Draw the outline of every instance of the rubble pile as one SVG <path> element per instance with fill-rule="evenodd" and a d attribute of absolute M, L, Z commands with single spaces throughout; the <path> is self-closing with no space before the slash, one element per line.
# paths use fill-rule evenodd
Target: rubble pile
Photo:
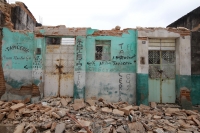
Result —
<path fill-rule="evenodd" d="M 56 97 L 58 98 L 49 97 L 44 99 L 37 103 L 31 104 L 29 99 L 25 99 L 24 101 L 16 100 L 10 102 L 6 102 L 0 101 L 0 120 L 1 124 L 12 124 L 16 125 L 14 133 L 41 133 L 39 132 L 48 133 L 77 133 L 121 133 L 141 133 L 145 132 L 152 133 L 154 132 L 159 133 L 169 132 L 170 133 L 176 132 L 181 133 L 189 132 L 193 133 L 200 132 L 200 115 L 198 111 L 186 110 L 182 110 L 178 108 L 157 108 L 157 104 L 153 102 L 149 106 L 143 105 L 137 106 L 131 105 L 125 102 L 110 103 L 101 98 L 97 100 L 96 98 L 87 99 L 85 103 L 82 99 L 77 99 L 73 101 L 72 98 L 64 98 Z"/>

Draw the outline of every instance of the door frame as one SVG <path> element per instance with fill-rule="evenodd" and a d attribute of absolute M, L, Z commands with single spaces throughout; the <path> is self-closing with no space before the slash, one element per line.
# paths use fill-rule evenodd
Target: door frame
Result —
<path fill-rule="evenodd" d="M 148 56 L 148 68 L 149 66 L 148 73 L 149 77 L 148 78 L 148 82 L 149 86 L 148 88 L 149 92 L 149 96 L 148 97 L 149 101 L 154 100 L 154 102 L 165 103 L 175 103 L 176 96 L 175 91 L 175 86 L 176 78 L 175 80 L 176 70 L 176 51 L 175 46 L 176 42 L 175 39 L 165 39 L 156 38 L 152 39 L 149 39 Z M 164 51 L 173 51 L 173 54 L 174 64 L 171 64 L 169 63 L 169 66 L 172 66 L 172 71 L 174 70 L 173 78 L 164 78 L 167 77 L 163 75 L 163 68 L 168 65 L 163 63 L 162 60 L 164 61 L 163 59 Z M 149 59 L 149 51 L 159 51 L 156 53 L 159 53 L 159 64 L 150 64 Z M 168 96 L 172 98 L 170 102 L 170 99 L 166 101 L 167 94 L 169 94 L 168 92 L 164 98 L 164 96 L 163 91 L 164 93 L 163 89 L 166 88 L 163 84 L 166 82 L 167 81 L 169 86 L 169 90 L 173 93 L 172 96 Z M 155 67 L 158 66 L 158 69 L 159 77 L 153 78 L 151 80 L 150 75 L 150 67 L 155 65 Z M 152 85 L 154 86 L 155 90 L 153 90 L 155 94 L 154 93 L 154 98 L 152 98 L 152 94 L 150 94 L 152 89 L 151 90 Z M 159 93 L 159 95 L 156 99 L 156 97 Z M 170 88 L 171 84 L 173 86 Z M 155 81 L 158 80 L 160 81 Z M 158 92 L 155 91 L 157 90 Z M 167 52 L 166 53 L 167 55 Z M 163 100 L 164 99 L 166 100 Z M 167 101 L 169 102 L 166 102 Z"/>

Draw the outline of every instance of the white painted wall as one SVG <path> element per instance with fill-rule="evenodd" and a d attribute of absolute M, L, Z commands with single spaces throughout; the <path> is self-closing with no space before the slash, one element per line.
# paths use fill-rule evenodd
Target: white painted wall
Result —
<path fill-rule="evenodd" d="M 155 28 L 149 29 L 143 28 L 139 28 L 138 31 L 138 38 L 147 38 L 146 44 L 145 45 L 141 42 L 145 40 L 142 40 L 138 39 L 137 54 L 137 62 L 138 60 L 137 67 L 137 73 L 148 73 L 148 38 L 156 38 L 160 39 L 163 38 L 167 38 L 176 39 L 175 49 L 176 51 L 176 74 L 181 75 L 191 75 L 191 49 L 190 40 L 190 36 L 182 36 L 178 33 L 168 31 L 167 29 L 161 28 Z M 140 59 L 141 57 L 145 57 L 145 65 L 140 64 Z"/>
<path fill-rule="evenodd" d="M 148 40 L 140 40 L 138 39 L 137 54 L 137 73 L 148 74 L 148 67 L 149 69 L 148 64 Z M 144 57 L 145 63 L 146 64 L 141 64 L 140 61 L 142 57 Z"/>
<path fill-rule="evenodd" d="M 19 83 L 21 82 L 22 84 L 22 86 L 27 86 L 32 85 L 32 70 L 21 70 L 5 69 L 4 67 L 3 72 L 4 70 L 4 76 L 7 81 L 7 82 L 11 82 L 11 80 L 15 81 Z"/>
<path fill-rule="evenodd" d="M 179 38 L 180 40 L 179 49 L 180 59 L 179 57 L 180 69 L 180 75 L 191 75 L 191 49 L 190 40 L 190 36 L 186 36 L 185 37 L 181 37 Z"/>
<path fill-rule="evenodd" d="M 136 74 L 134 73 L 112 73 L 94 72 L 87 72 L 86 77 L 86 98 L 89 98 L 94 97 L 101 98 L 99 97 L 106 99 L 107 101 L 114 102 L 118 102 L 119 100 L 126 101 L 130 103 L 135 103 L 136 101 Z M 121 91 L 121 97 L 119 94 L 120 92 L 118 91 Z"/>

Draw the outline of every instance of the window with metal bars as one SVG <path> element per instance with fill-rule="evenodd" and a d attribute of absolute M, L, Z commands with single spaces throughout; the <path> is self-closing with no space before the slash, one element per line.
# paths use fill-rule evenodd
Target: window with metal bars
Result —
<path fill-rule="evenodd" d="M 111 40 L 95 40 L 95 46 L 96 44 L 95 49 L 95 60 L 103 60 L 107 61 L 111 59 L 111 53 L 110 49 L 111 45 Z"/>
<path fill-rule="evenodd" d="M 50 45 L 75 45 L 75 38 L 60 37 L 47 37 L 46 40 L 47 44 Z"/>

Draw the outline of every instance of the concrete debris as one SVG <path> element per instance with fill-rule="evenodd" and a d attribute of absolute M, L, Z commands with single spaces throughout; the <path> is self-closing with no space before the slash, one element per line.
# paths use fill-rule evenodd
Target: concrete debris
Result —
<path fill-rule="evenodd" d="M 157 106 L 155 102 L 151 102 L 150 104 L 151 108 L 156 108 Z"/>
<path fill-rule="evenodd" d="M 116 30 L 120 30 L 122 28 L 120 26 L 116 26 L 115 29 Z"/>
<path fill-rule="evenodd" d="M 107 113 L 111 113 L 112 111 L 113 110 L 107 107 L 105 107 L 101 109 L 103 111 L 101 112 Z"/>
<path fill-rule="evenodd" d="M 87 99 L 86 102 L 91 106 L 95 105 L 96 100 L 91 99 Z"/>
<path fill-rule="evenodd" d="M 57 124 L 55 129 L 55 133 L 63 133 L 63 132 L 65 129 L 65 123 L 60 123 L 62 124 Z"/>
<path fill-rule="evenodd" d="M 18 125 L 15 129 L 14 133 L 23 133 L 24 129 L 25 123 L 21 123 L 23 124 Z"/>
<path fill-rule="evenodd" d="M 117 109 L 113 109 L 113 114 L 114 114 L 122 116 L 124 115 L 124 112 Z"/>
<path fill-rule="evenodd" d="M 11 124 L 16 127 L 14 133 L 41 133 L 39 132 L 48 133 L 54 132 L 57 133 L 61 133 L 65 132 L 72 133 L 76 132 L 81 133 L 129 133 L 144 132 L 153 133 L 175 132 L 179 133 L 188 132 L 194 132 L 192 133 L 200 132 L 200 115 L 198 111 L 194 110 L 184 110 L 174 107 L 164 107 L 166 106 L 159 107 L 155 102 L 151 102 L 149 106 L 143 105 L 137 106 L 131 105 L 125 102 L 110 103 L 101 98 L 102 99 L 96 100 L 95 98 L 87 99 L 85 103 L 83 99 L 74 100 L 74 103 L 72 103 L 72 98 L 47 97 L 36 103 L 31 104 L 29 98 L 25 101 L 16 101 L 8 102 L 0 101 L 0 124 Z"/>
<path fill-rule="evenodd" d="M 10 107 L 13 111 L 14 109 L 14 111 L 24 107 L 26 105 L 22 103 L 17 103 L 19 104 L 16 104 Z"/>

